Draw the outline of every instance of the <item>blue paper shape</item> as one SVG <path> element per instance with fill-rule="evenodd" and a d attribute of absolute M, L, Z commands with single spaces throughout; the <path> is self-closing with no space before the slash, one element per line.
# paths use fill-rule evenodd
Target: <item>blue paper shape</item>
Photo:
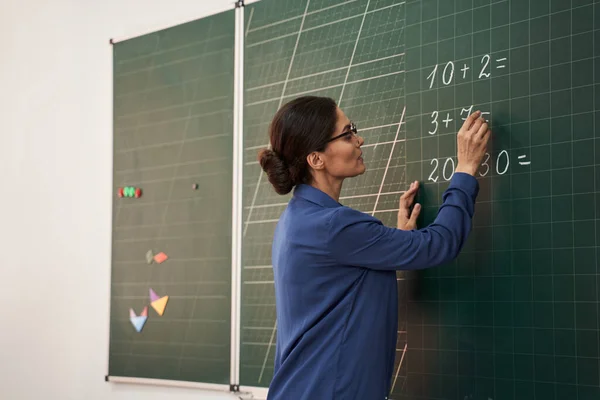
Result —
<path fill-rule="evenodd" d="M 138 333 L 141 332 L 142 329 L 145 324 L 148 317 L 146 316 L 136 316 L 134 317 L 130 317 L 131 322 Z"/>

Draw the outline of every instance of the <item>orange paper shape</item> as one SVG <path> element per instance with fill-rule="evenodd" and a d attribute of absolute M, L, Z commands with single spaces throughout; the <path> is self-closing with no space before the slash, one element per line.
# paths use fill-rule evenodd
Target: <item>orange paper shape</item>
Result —
<path fill-rule="evenodd" d="M 160 264 L 161 263 L 168 259 L 168 257 L 164 252 L 160 252 L 154 256 L 154 261 Z"/>
<path fill-rule="evenodd" d="M 156 300 L 151 302 L 151 305 L 155 310 L 159 316 L 163 316 L 168 300 L 169 300 L 169 296 L 168 295 L 160 298 Z"/>

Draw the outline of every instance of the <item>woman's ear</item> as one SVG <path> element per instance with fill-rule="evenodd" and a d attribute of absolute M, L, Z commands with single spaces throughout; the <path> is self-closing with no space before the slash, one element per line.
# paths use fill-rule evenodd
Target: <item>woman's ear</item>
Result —
<path fill-rule="evenodd" d="M 311 152 L 307 157 L 307 162 L 310 167 L 315 170 L 322 170 L 324 167 L 324 163 L 322 155 L 320 152 Z"/>

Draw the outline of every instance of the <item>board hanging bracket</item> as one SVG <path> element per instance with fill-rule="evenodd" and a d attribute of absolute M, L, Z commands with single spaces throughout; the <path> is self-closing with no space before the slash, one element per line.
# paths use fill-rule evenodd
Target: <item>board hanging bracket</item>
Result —
<path fill-rule="evenodd" d="M 244 1 L 245 0 L 237 0 L 235 4 L 235 8 L 240 8 L 245 6 Z"/>

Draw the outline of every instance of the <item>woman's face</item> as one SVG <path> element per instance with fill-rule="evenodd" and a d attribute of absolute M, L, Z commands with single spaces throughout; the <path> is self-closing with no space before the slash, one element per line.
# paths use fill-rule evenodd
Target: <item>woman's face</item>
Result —
<path fill-rule="evenodd" d="M 332 136 L 323 153 L 324 159 L 324 166 L 329 175 L 338 178 L 344 178 L 357 176 L 365 172 L 366 167 L 363 160 L 361 147 L 364 142 L 364 139 L 351 130 L 352 126 L 350 121 L 339 107 L 337 110 L 337 122 L 335 131 Z"/>

